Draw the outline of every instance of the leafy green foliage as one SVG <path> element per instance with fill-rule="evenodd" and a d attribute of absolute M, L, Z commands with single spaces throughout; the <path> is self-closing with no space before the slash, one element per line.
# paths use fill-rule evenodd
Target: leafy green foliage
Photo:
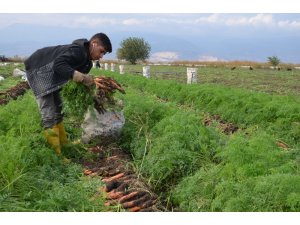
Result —
<path fill-rule="evenodd" d="M 93 90 L 89 90 L 85 85 L 71 81 L 69 83 L 64 86 L 62 91 L 61 92 L 63 98 L 64 104 L 64 112 L 71 117 L 75 118 L 80 121 L 82 121 L 85 113 L 90 106 L 94 104 L 93 97 Z"/>
<path fill-rule="evenodd" d="M 271 134 L 284 141 L 295 146 L 300 142 L 300 128 L 299 124 L 300 118 L 300 100 L 291 96 L 284 96 L 272 95 L 239 89 L 208 84 L 192 85 L 181 84 L 173 81 L 166 81 L 150 79 L 130 75 L 122 76 L 115 74 L 109 74 L 114 77 L 119 81 L 129 85 L 134 88 L 157 96 L 159 99 L 171 101 L 175 103 L 190 107 L 215 115 L 221 115 L 223 119 L 234 123 L 240 127 L 246 127 L 257 126 L 266 130 Z"/>
<path fill-rule="evenodd" d="M 300 191 L 299 180 L 299 168 L 298 164 L 299 156 L 299 149 L 292 152 L 285 152 L 274 145 L 274 139 L 263 132 L 259 132 L 254 136 L 248 139 L 242 135 L 233 136 L 224 149 L 217 154 L 222 163 L 220 164 L 208 164 L 199 170 L 192 176 L 184 178 L 172 192 L 172 199 L 183 211 L 295 211 L 299 210 L 299 195 Z M 291 196 L 295 196 L 295 199 L 291 200 Z"/>
<path fill-rule="evenodd" d="M 81 166 L 73 163 L 65 165 L 46 142 L 42 136 L 42 129 L 40 125 L 40 117 L 34 96 L 29 92 L 15 101 L 11 101 L 6 105 L 0 107 L 0 207 L 0 211 L 102 211 L 106 210 L 103 205 L 104 199 L 100 197 L 94 198 L 97 193 L 97 189 L 102 186 L 100 180 L 84 178 Z M 82 158 L 86 152 L 77 151 L 76 155 L 81 154 Z"/>
<path fill-rule="evenodd" d="M 280 63 L 280 59 L 276 56 L 270 56 L 269 58 L 268 56 L 268 61 L 271 65 L 275 67 L 279 65 Z"/>
<path fill-rule="evenodd" d="M 173 115 L 165 118 L 158 123 L 152 130 L 152 142 L 148 154 L 145 159 L 145 166 L 142 168 L 145 173 L 150 175 L 152 182 L 161 189 L 165 189 L 172 184 L 176 184 L 179 179 L 195 172 L 200 167 L 204 165 L 212 159 L 216 151 L 218 140 L 219 137 L 213 132 L 202 126 L 200 122 L 200 118 L 194 114 L 180 111 Z"/>
<path fill-rule="evenodd" d="M 0 82 L 0 91 L 3 91 L 7 90 L 21 82 L 21 81 L 20 77 L 16 77 L 10 76 L 8 77 L 3 81 Z"/>
<path fill-rule="evenodd" d="M 126 97 L 125 109 L 127 121 L 125 125 L 122 143 L 126 145 L 133 154 L 138 171 L 147 177 L 156 190 L 163 191 L 163 196 L 170 196 L 170 201 L 175 210 L 184 211 L 300 211 L 299 196 L 300 191 L 299 176 L 300 167 L 299 124 L 300 118 L 299 99 L 292 97 L 271 95 L 213 85 L 184 85 L 171 81 L 153 80 L 131 75 L 121 76 L 109 72 L 108 74 L 129 86 L 130 92 Z M 215 131 L 202 126 L 199 112 L 208 112 L 219 115 L 226 120 L 235 122 L 241 129 L 233 135 L 225 137 Z M 284 140 L 289 144 L 289 148 L 285 149 L 278 147 L 277 140 Z"/>
<path fill-rule="evenodd" d="M 4 91 L 7 90 L 12 87 L 16 85 L 22 81 L 21 77 L 16 77 L 12 76 L 14 68 L 18 68 L 24 70 L 24 65 L 22 64 L 15 66 L 15 65 L 11 63 L 5 66 L 0 66 L 0 76 L 2 76 L 6 79 L 2 81 L 0 81 L 0 91 Z M 0 95 L 0 99 L 2 97 L 4 97 Z"/>
<path fill-rule="evenodd" d="M 129 37 L 121 42 L 119 47 L 121 48 L 117 49 L 117 58 L 120 59 L 124 59 L 128 61 L 132 64 L 136 64 L 137 60 L 141 60 L 143 61 L 149 58 L 151 47 L 148 42 L 147 42 L 142 38 L 133 37 Z"/>
<path fill-rule="evenodd" d="M 183 112 L 177 108 L 177 106 L 171 103 L 158 103 L 156 98 L 151 96 L 141 95 L 130 89 L 127 89 L 127 94 L 125 97 L 126 105 L 125 109 L 126 123 L 122 133 L 121 144 L 125 147 L 133 154 L 138 173 L 141 173 L 150 178 L 152 184 L 157 191 L 167 190 L 177 183 L 183 177 L 193 173 L 200 167 L 213 158 L 216 152 L 217 144 L 220 144 L 220 137 L 213 131 L 206 128 L 201 125 L 201 118 L 190 112 Z"/>

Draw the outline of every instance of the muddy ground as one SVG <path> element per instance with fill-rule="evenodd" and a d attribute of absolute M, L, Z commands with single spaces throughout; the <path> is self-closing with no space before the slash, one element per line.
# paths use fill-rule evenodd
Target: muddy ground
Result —
<path fill-rule="evenodd" d="M 26 90 L 28 90 L 30 87 L 26 81 L 23 81 L 21 82 L 15 86 L 5 91 L 1 91 L 0 94 L 0 105 L 2 105 L 6 104 L 12 99 L 17 99 L 17 97 L 25 94 Z"/>

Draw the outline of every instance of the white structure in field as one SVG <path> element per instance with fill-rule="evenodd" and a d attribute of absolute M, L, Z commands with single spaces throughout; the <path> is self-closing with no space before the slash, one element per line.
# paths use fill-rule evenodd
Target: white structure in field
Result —
<path fill-rule="evenodd" d="M 91 63 L 93 64 L 93 68 L 96 68 L 96 62 L 94 61 Z"/>
<path fill-rule="evenodd" d="M 115 70 L 115 64 L 113 63 L 111 63 L 111 71 L 114 72 Z"/>
<path fill-rule="evenodd" d="M 187 84 L 197 83 L 197 68 L 187 68 Z"/>
<path fill-rule="evenodd" d="M 143 66 L 143 76 L 147 78 L 150 78 L 150 66 Z"/>
<path fill-rule="evenodd" d="M 239 66 L 242 68 L 246 69 L 250 69 L 251 66 Z"/>
<path fill-rule="evenodd" d="M 108 70 L 108 63 L 105 63 L 104 65 L 104 69 L 107 70 Z"/>
<path fill-rule="evenodd" d="M 124 65 L 119 65 L 119 68 L 120 74 L 124 74 Z"/>
<path fill-rule="evenodd" d="M 24 75 L 27 74 L 23 71 L 17 68 L 16 67 L 13 71 L 13 76 L 18 77 L 26 76 Z"/>
<path fill-rule="evenodd" d="M 103 69 L 104 68 L 104 64 L 102 63 L 100 63 L 100 69 Z"/>
<path fill-rule="evenodd" d="M 6 80 L 5 79 L 5 78 L 1 76 L 0 77 L 0 81 Z"/>

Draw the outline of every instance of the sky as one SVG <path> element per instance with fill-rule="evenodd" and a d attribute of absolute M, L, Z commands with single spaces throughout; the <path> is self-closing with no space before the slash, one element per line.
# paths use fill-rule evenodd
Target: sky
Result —
<path fill-rule="evenodd" d="M 89 39 L 94 34 L 100 32 L 106 33 L 112 41 L 113 53 L 105 55 L 105 59 L 116 59 L 116 51 L 120 46 L 120 42 L 129 37 L 137 37 L 142 38 L 150 44 L 151 48 L 150 61 L 171 61 L 182 60 L 205 61 L 229 61 L 236 60 L 265 62 L 269 56 L 278 56 L 282 62 L 291 63 L 300 63 L 300 13 L 0 13 L 0 55 L 15 56 L 28 56 L 36 50 L 43 47 L 71 43 L 74 39 L 85 38 Z"/>

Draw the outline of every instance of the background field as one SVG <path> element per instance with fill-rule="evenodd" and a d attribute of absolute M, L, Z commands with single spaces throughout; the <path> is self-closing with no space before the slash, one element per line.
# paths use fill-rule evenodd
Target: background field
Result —
<path fill-rule="evenodd" d="M 279 71 L 271 69 L 255 68 L 251 70 L 244 68 L 238 67 L 234 70 L 231 70 L 231 66 L 221 65 L 219 66 L 210 66 L 204 67 L 194 66 L 194 68 L 198 68 L 198 83 L 207 83 L 218 84 L 233 87 L 243 88 L 251 90 L 264 92 L 272 94 L 273 93 L 287 95 L 300 95 L 300 70 L 295 69 L 291 71 L 287 71 L 286 68 Z M 177 66 L 155 65 L 150 65 L 150 73 L 153 78 L 172 80 L 175 80 L 182 83 L 186 83 L 186 67 L 193 67 L 193 65 L 187 66 Z M 125 65 L 124 73 L 135 74 L 141 74 L 143 65 Z M 116 65 L 116 71 L 120 71 L 118 65 Z"/>

